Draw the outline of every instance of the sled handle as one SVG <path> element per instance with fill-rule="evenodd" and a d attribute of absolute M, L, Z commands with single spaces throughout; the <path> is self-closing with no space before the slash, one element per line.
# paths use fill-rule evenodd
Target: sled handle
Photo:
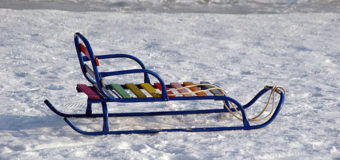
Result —
<path fill-rule="evenodd" d="M 118 58 L 127 58 L 132 60 L 139 64 L 142 69 L 146 69 L 146 68 L 144 64 L 141 60 L 134 56 L 127 54 L 110 54 L 106 55 L 101 55 L 95 56 L 99 59 L 103 59 Z M 148 74 L 146 73 L 144 73 L 144 83 L 150 83 L 150 79 Z"/>

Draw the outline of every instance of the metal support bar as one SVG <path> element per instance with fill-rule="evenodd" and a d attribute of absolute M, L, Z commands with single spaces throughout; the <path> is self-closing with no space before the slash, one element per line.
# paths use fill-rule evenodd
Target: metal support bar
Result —
<path fill-rule="evenodd" d="M 88 116 L 92 115 L 92 103 L 88 97 L 87 102 L 86 115 L 90 115 Z"/>
<path fill-rule="evenodd" d="M 108 117 L 108 113 L 107 106 L 106 102 L 102 102 L 103 117 L 103 132 L 105 133 L 109 132 L 109 128 Z"/>

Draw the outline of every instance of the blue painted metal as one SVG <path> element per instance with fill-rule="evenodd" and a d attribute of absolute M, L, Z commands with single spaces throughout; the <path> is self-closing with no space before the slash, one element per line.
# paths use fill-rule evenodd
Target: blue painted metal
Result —
<path fill-rule="evenodd" d="M 105 133 L 109 132 L 109 128 L 108 117 L 108 111 L 106 102 L 102 102 L 101 105 L 102 103 L 103 117 L 103 132 Z"/>
<path fill-rule="evenodd" d="M 100 82 L 98 81 L 100 78 L 98 74 L 96 76 L 96 80 L 94 80 L 86 75 L 86 73 L 84 67 L 84 61 L 91 61 L 91 62 L 94 72 L 98 73 L 98 69 L 95 62 L 95 57 L 93 53 L 92 48 L 89 42 L 83 35 L 79 33 L 75 33 L 74 38 L 75 47 L 77 52 L 79 62 L 80 62 L 81 69 L 83 74 L 90 83 L 95 84 L 97 80 L 98 84 L 99 82 L 98 86 L 102 87 L 101 86 Z M 133 60 L 138 63 L 141 67 L 143 69 L 145 69 L 145 65 L 137 58 L 131 55 L 125 54 L 112 54 L 110 55 L 98 55 L 97 57 L 98 59 L 117 58 L 128 58 Z M 89 60 L 87 56 L 83 56 L 79 48 L 80 40 L 83 42 L 87 49 L 89 53 L 91 59 Z M 147 73 L 145 73 L 144 76 L 144 82 L 146 83 L 150 83 L 150 79 Z"/>
<path fill-rule="evenodd" d="M 99 59 L 118 58 L 128 58 L 134 60 L 140 65 L 142 69 L 123 70 L 111 72 L 99 72 L 97 67 L 92 49 L 86 38 L 79 33 L 75 33 L 74 39 L 77 53 L 81 69 L 85 77 L 89 82 L 97 87 L 102 98 L 98 100 L 88 99 L 87 102 L 86 112 L 83 114 L 69 114 L 58 111 L 48 100 L 43 101 L 53 112 L 62 117 L 64 117 L 65 122 L 73 129 L 81 134 L 90 135 L 121 134 L 149 134 L 161 132 L 205 132 L 212 131 L 235 130 L 245 130 L 261 128 L 266 126 L 274 120 L 278 114 L 284 101 L 284 94 L 280 92 L 280 100 L 272 116 L 265 122 L 261 124 L 252 125 L 249 122 L 246 115 L 245 109 L 254 104 L 263 94 L 272 89 L 272 87 L 266 87 L 260 91 L 257 95 L 245 105 L 241 105 L 239 102 L 232 98 L 227 96 L 209 96 L 201 97 L 197 96 L 187 97 L 168 97 L 165 85 L 163 79 L 156 73 L 145 68 L 144 64 L 136 57 L 126 54 L 117 54 L 103 55 L 95 56 Z M 243 121 L 243 126 L 221 127 L 184 128 L 168 129 L 156 129 L 134 130 L 114 131 L 110 131 L 108 117 L 122 117 L 145 116 L 158 116 L 175 115 L 198 114 L 221 113 L 229 112 L 225 106 L 220 109 L 187 110 L 177 111 L 140 112 L 116 113 L 108 113 L 107 102 L 133 103 L 138 102 L 149 102 L 172 101 L 182 101 L 184 100 L 188 101 L 197 100 L 211 100 L 224 101 L 233 113 L 236 109 L 229 107 L 229 102 L 235 104 L 242 115 Z M 137 73 L 144 73 L 144 83 L 150 83 L 149 75 L 153 76 L 158 80 L 162 87 L 162 94 L 161 98 L 155 98 L 151 97 L 145 98 L 130 98 L 126 99 L 113 97 L 105 92 L 101 83 L 101 79 L 105 77 L 122 75 L 127 74 L 134 74 Z M 103 117 L 103 130 L 101 131 L 90 132 L 82 130 L 75 126 L 68 118 L 98 118 Z M 86 74 L 85 67 L 85 61 L 90 61 L 95 75 L 94 79 Z M 78 46 L 80 42 L 79 39 L 82 41 L 88 50 L 90 56 L 90 60 L 87 56 L 82 55 Z M 101 103 L 103 113 L 92 113 L 92 103 Z"/>

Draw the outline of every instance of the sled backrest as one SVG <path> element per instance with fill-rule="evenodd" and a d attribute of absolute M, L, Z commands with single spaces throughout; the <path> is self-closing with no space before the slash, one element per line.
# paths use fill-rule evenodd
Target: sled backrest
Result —
<path fill-rule="evenodd" d="M 109 90 L 109 86 L 105 84 L 104 79 L 102 78 L 106 77 L 124 74 L 128 74 L 143 73 L 144 75 L 144 83 L 150 83 L 149 74 L 154 76 L 158 80 L 161 85 L 163 89 L 161 98 L 168 101 L 167 91 L 166 93 L 165 85 L 163 81 L 158 74 L 152 71 L 146 69 L 143 63 L 137 58 L 133 56 L 126 54 L 119 54 L 99 55 L 96 57 L 93 52 L 91 46 L 89 42 L 83 35 L 79 33 L 75 33 L 74 38 L 75 47 L 77 52 L 78 58 L 82 72 L 85 78 L 91 83 L 93 87 L 95 87 L 100 95 L 105 99 L 109 99 L 113 100 L 115 98 Z M 140 65 L 141 69 L 136 69 L 124 70 L 108 72 L 99 72 L 98 68 L 99 66 L 99 59 L 108 59 L 110 58 L 126 58 L 130 59 L 134 61 Z M 143 97 L 145 96 L 140 96 Z"/>
<path fill-rule="evenodd" d="M 90 83 L 96 85 L 96 83 L 98 87 L 102 87 L 101 83 L 100 85 L 101 79 L 100 75 L 98 71 L 99 62 L 98 58 L 94 55 L 90 44 L 86 38 L 82 35 L 80 33 L 76 33 L 74 36 L 74 40 L 75 46 L 77 52 L 78 58 L 82 72 L 85 77 Z"/>
<path fill-rule="evenodd" d="M 100 72 L 98 70 L 99 62 L 99 58 L 98 58 L 94 55 L 90 44 L 86 38 L 82 35 L 80 33 L 76 33 L 74 36 L 74 41 L 78 57 L 78 58 L 82 72 L 86 79 L 97 89 L 98 93 L 104 97 L 113 97 L 113 95 L 108 91 L 103 79 L 101 76 Z"/>

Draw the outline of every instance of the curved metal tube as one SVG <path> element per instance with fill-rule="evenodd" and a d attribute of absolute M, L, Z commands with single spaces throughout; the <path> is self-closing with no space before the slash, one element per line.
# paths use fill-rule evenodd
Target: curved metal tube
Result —
<path fill-rule="evenodd" d="M 77 33 L 74 34 L 74 42 L 80 64 L 81 69 L 83 74 L 88 81 L 93 84 L 97 83 L 98 86 L 102 87 L 100 83 L 100 78 L 98 74 L 98 69 L 95 61 L 95 57 L 90 44 L 88 40 L 81 34 L 77 32 Z M 111 54 L 109 55 L 101 55 L 95 56 L 99 59 L 116 58 L 128 58 L 133 60 L 138 63 L 141 67 L 142 69 L 146 69 L 144 64 L 138 58 L 131 55 L 125 54 Z M 85 70 L 84 67 L 85 64 L 84 61 L 91 61 L 92 67 L 96 77 L 95 76 L 95 80 L 94 80 L 87 75 Z M 90 59 L 87 57 L 82 55 L 81 51 L 79 47 L 80 42 L 79 39 L 81 39 L 86 47 L 89 53 L 90 57 Z M 150 83 L 150 79 L 147 73 L 145 73 L 144 76 L 144 82 L 146 83 Z"/>

